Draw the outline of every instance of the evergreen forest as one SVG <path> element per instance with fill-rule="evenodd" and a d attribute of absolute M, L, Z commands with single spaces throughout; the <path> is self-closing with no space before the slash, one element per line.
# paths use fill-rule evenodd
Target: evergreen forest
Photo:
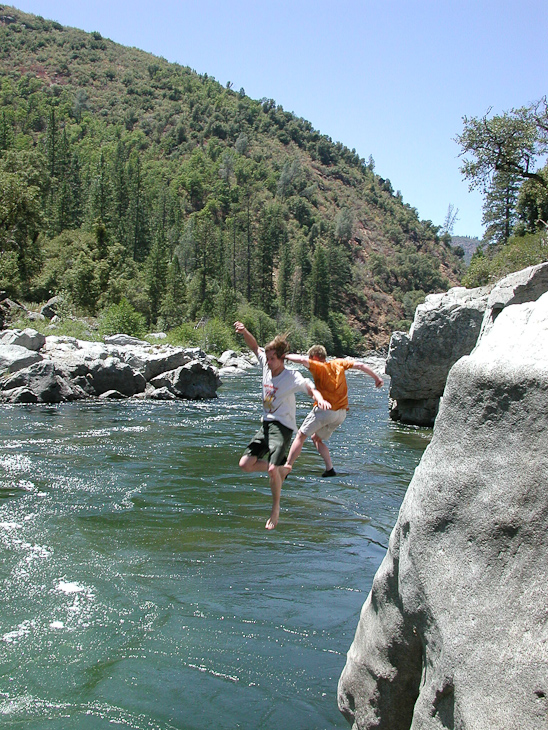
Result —
<path fill-rule="evenodd" d="M 429 292 L 443 291 L 461 281 L 464 251 L 452 248 L 450 236 L 428 221 L 421 221 L 416 210 L 376 171 L 372 155 L 366 161 L 355 151 L 333 140 L 272 99 L 255 100 L 205 74 L 103 38 L 100 32 L 88 33 L 1 4 L 0 8 L 0 288 L 11 298 L 38 306 L 55 295 L 62 295 L 65 308 L 77 315 L 117 325 L 121 316 L 134 335 L 161 329 L 187 339 L 198 325 L 209 327 L 214 348 L 230 346 L 233 321 L 240 318 L 261 341 L 276 331 L 289 331 L 294 349 L 319 340 L 334 354 L 354 354 L 385 347 L 393 330 L 410 324 L 416 304 Z"/>

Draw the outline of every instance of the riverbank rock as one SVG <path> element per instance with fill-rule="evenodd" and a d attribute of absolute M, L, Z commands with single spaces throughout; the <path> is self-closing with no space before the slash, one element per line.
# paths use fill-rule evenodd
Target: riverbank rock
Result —
<path fill-rule="evenodd" d="M 212 366 L 199 361 L 194 361 L 172 371 L 164 373 L 152 379 L 151 384 L 156 388 L 160 390 L 166 389 L 178 397 L 192 399 L 206 399 L 215 398 L 217 389 L 220 383 L 216 369 Z"/>
<path fill-rule="evenodd" d="M 40 314 L 47 319 L 51 320 L 58 315 L 59 309 L 63 305 L 63 300 L 61 296 L 57 295 L 49 299 L 47 303 L 41 307 Z"/>
<path fill-rule="evenodd" d="M 14 330 L 10 330 L 0 333 L 0 344 L 5 345 L 17 345 L 33 351 L 38 352 L 45 344 L 46 340 L 45 336 L 33 329 L 27 328 L 23 330 L 16 329 Z"/>
<path fill-rule="evenodd" d="M 548 264 L 541 264 L 509 275 L 493 286 L 468 290 L 462 287 L 453 288 L 446 293 L 427 296 L 425 302 L 417 307 L 413 324 L 409 333 L 396 332 L 392 335 L 386 365 L 386 373 L 391 377 L 390 394 L 390 419 L 413 425 L 432 426 L 436 417 L 448 374 L 451 368 L 460 357 L 470 354 L 481 337 L 489 331 L 497 317 L 506 306 L 536 300 L 548 290 Z"/>
<path fill-rule="evenodd" d="M 33 330 L 9 330 L 0 334 L 0 374 L 25 370 L 25 382 L 17 385 L 6 381 L 0 382 L 0 396 L 3 401 L 18 402 L 55 402 L 44 400 L 43 372 L 29 367 L 39 360 L 52 364 L 54 372 L 49 377 L 60 379 L 71 387 L 59 385 L 58 390 L 64 400 L 87 396 L 108 398 L 141 396 L 155 399 L 182 398 L 213 398 L 220 383 L 218 372 L 204 352 L 197 348 L 176 347 L 165 344 L 155 345 L 123 335 L 114 336 L 104 343 L 79 340 L 75 338 L 51 336 L 45 338 Z M 169 397 L 163 389 L 158 395 L 151 381 L 166 373 L 171 375 Z M 186 368 L 183 373 L 173 376 L 182 366 Z M 15 393 L 16 387 L 25 389 Z"/>
<path fill-rule="evenodd" d="M 247 356 L 232 350 L 228 350 L 223 352 L 219 358 L 219 363 L 221 364 L 220 375 L 231 375 L 244 373 L 248 370 L 258 366 L 258 361 L 254 354 Z"/>
<path fill-rule="evenodd" d="M 25 368 L 43 359 L 41 354 L 20 345 L 13 345 L 0 343 L 0 374 L 12 373 Z"/>
<path fill-rule="evenodd" d="M 456 287 L 445 293 L 426 296 L 425 302 L 417 307 L 413 324 L 409 333 L 397 332 L 392 335 L 386 365 L 386 373 L 391 377 L 390 394 L 390 418 L 404 423 L 427 426 L 431 426 L 436 416 L 449 371 L 459 358 L 470 353 L 477 342 L 487 304 L 489 289 L 483 288 L 468 290 L 462 287 Z"/>
<path fill-rule="evenodd" d="M 548 411 L 548 293 L 537 301 L 505 307 L 471 355 L 461 358 L 451 370 L 431 441 L 408 488 L 384 559 L 373 581 L 339 684 L 338 705 L 355 730 L 446 730 L 454 727 L 463 730 L 537 730 L 546 725 L 548 714 L 548 624 L 546 618 L 546 587 L 548 580 L 548 500 L 546 495 Z"/>
<path fill-rule="evenodd" d="M 15 403 L 28 403 L 32 402 L 49 403 L 78 400 L 87 397 L 86 393 L 77 385 L 68 381 L 55 367 L 53 363 L 43 360 L 15 373 L 2 384 L 2 392 L 3 400 Z"/>
<path fill-rule="evenodd" d="M 498 316 L 503 309 L 510 305 L 536 301 L 542 295 L 548 291 L 548 264 L 544 263 L 510 274 L 496 284 L 489 294 L 485 313 L 480 333 L 480 339 L 489 332 Z"/>

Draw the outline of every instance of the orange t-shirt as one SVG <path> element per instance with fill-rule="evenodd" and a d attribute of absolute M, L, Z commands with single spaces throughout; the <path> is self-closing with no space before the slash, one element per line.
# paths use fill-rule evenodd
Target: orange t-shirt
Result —
<path fill-rule="evenodd" d="M 331 405 L 333 410 L 348 409 L 348 405 L 347 384 L 345 375 L 345 371 L 353 367 L 354 361 L 345 359 L 337 359 L 327 362 L 320 362 L 315 360 L 309 359 L 309 363 L 308 368 L 313 376 L 316 387 L 322 395 Z"/>

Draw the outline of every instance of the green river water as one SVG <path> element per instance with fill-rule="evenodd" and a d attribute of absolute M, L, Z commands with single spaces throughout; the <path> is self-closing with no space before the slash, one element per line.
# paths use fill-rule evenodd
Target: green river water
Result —
<path fill-rule="evenodd" d="M 382 559 L 408 483 L 430 437 L 430 430 L 405 428 L 389 421 L 387 413 L 388 385 L 377 391 L 371 379 L 355 372 L 348 375 L 351 408 L 347 420 L 329 441 L 338 477 L 322 480 L 323 462 L 308 441 L 283 489 L 280 524 L 272 533 L 263 528 L 271 508 L 267 476 L 240 472 L 237 459 L 260 423 L 260 377 L 256 369 L 249 374 L 225 377 L 217 399 L 203 402 L 89 402 L 51 406 L 3 406 L 0 410 L 0 721 L 2 728 L 33 730 L 100 730 L 108 728 L 203 730 L 210 729 L 315 730 L 348 727 L 336 704 L 337 682 L 375 572 Z M 305 397 L 298 404 L 298 423 L 309 409 Z"/>

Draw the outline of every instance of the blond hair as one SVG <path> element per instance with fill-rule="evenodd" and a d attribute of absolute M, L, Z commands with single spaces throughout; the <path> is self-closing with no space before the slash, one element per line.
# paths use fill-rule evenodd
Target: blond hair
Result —
<path fill-rule="evenodd" d="M 308 350 L 307 354 L 310 359 L 315 357 L 322 361 L 325 361 L 327 357 L 327 353 L 325 347 L 321 345 L 314 345 Z"/>

